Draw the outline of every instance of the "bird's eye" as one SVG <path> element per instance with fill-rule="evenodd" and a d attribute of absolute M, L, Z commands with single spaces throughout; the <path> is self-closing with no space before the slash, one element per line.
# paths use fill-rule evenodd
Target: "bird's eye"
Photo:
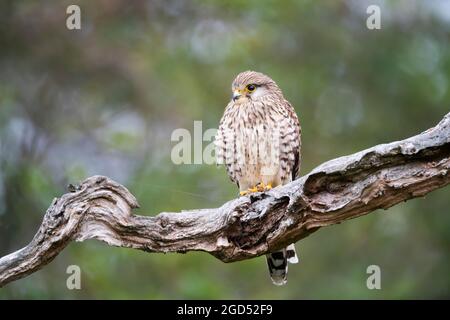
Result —
<path fill-rule="evenodd" d="M 246 85 L 248 86 L 246 87 L 249 92 L 251 92 L 255 90 L 256 89 L 256 85 L 252 84 L 248 84 L 250 85 Z"/>

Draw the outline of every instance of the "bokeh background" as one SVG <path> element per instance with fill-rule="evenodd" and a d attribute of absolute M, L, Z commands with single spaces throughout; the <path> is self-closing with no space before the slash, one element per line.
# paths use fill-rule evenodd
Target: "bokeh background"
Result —
<path fill-rule="evenodd" d="M 1 0 L 0 5 L 0 256 L 19 249 L 31 240 L 53 198 L 65 193 L 67 184 L 76 183 L 93 174 L 106 175 L 127 186 L 138 197 L 141 207 L 136 214 L 153 215 L 162 211 L 216 207 L 235 197 L 238 191 L 228 179 L 224 169 L 209 165 L 174 165 L 171 160 L 171 133 L 179 127 L 193 131 L 195 119 L 203 121 L 203 129 L 215 128 L 230 97 L 230 83 L 238 72 L 251 69 L 266 73 L 276 80 L 296 109 L 303 127 L 303 174 L 327 160 L 379 144 L 405 138 L 435 125 L 450 109 L 450 2 L 445 0 L 363 1 L 261 1 L 257 0 L 233 1 L 116 1 L 31 1 Z M 290 268 L 288 286 L 272 287 L 263 257 L 227 265 L 204 253 L 172 254 L 149 254 L 133 250 L 109 247 L 99 242 L 72 243 L 49 265 L 39 272 L 0 289 L 0 298 L 174 299 L 178 298 L 313 299 L 450 298 L 450 191 L 447 187 L 415 200 L 319 231 L 297 244 L 302 263 Z M 69 31 L 66 27 L 66 9 L 69 4 L 81 5 L 82 31 Z M 73 264 L 80 266 L 82 273 L 82 290 L 66 289 L 66 267 Z M 366 268 L 372 264 L 380 265 L 382 273 L 382 290 L 368 290 Z M 367 30 L 366 25 L 368 4 L 378 4 L 381 9 L 381 30 Z"/>

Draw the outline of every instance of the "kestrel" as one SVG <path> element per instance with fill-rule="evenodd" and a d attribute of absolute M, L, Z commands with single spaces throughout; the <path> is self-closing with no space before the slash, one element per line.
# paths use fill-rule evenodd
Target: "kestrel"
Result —
<path fill-rule="evenodd" d="M 246 71 L 237 75 L 232 84 L 232 98 L 225 110 L 215 140 L 217 163 L 225 165 L 229 177 L 239 188 L 241 197 L 253 192 L 263 192 L 277 186 L 286 184 L 297 178 L 300 166 L 301 136 L 301 130 L 298 118 L 292 105 L 285 99 L 281 90 L 271 78 L 264 74 L 252 71 Z M 284 285 L 287 281 L 288 262 L 297 264 L 298 260 L 293 243 L 286 248 L 266 255 L 271 279 L 275 285 Z"/>

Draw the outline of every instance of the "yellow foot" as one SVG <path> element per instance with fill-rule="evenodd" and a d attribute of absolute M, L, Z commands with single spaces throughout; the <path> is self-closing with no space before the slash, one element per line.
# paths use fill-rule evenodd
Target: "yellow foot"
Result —
<path fill-rule="evenodd" d="M 243 196 L 247 195 L 251 193 L 254 193 L 259 191 L 258 186 L 256 186 L 251 188 L 250 188 L 244 191 L 240 191 L 240 195 Z"/>
<path fill-rule="evenodd" d="M 258 192 L 262 192 L 267 191 L 272 189 L 272 184 L 268 184 L 266 185 L 263 183 L 261 183 L 257 185 L 244 191 L 240 191 L 240 196 L 245 196 L 252 193 Z"/>

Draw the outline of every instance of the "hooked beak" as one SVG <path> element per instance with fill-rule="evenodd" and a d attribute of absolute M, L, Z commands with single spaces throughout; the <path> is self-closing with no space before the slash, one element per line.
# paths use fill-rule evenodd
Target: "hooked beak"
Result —
<path fill-rule="evenodd" d="M 242 96 L 240 90 L 237 89 L 233 91 L 233 93 L 232 97 L 233 101 L 236 101 L 237 100 Z"/>

